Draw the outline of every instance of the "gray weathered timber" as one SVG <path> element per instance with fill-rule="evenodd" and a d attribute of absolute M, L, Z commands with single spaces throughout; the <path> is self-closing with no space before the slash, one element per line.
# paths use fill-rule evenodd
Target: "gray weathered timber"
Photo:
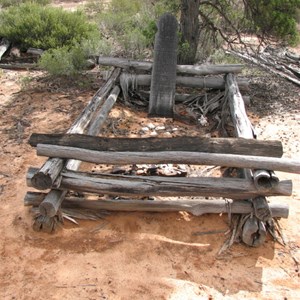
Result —
<path fill-rule="evenodd" d="M 93 136 L 98 135 L 102 128 L 109 114 L 109 113 L 114 105 L 120 92 L 120 88 L 117 86 L 115 86 L 109 96 L 91 121 L 89 125 L 88 132 L 88 136 Z M 81 161 L 77 160 L 69 160 L 66 165 L 66 168 L 70 170 L 78 170 L 81 163 Z"/>
<path fill-rule="evenodd" d="M 98 135 L 110 111 L 115 103 L 120 91 L 120 88 L 116 86 L 111 93 L 107 99 L 91 121 L 89 125 L 88 132 L 91 135 Z M 56 215 L 59 208 L 66 194 L 66 191 L 51 190 L 40 205 L 39 208 L 41 215 L 50 217 L 54 217 Z M 75 171 L 79 169 L 81 162 L 80 160 L 69 159 L 65 165 L 66 169 Z M 59 186 L 60 182 L 57 183 Z"/>
<path fill-rule="evenodd" d="M 236 80 L 233 74 L 226 74 L 226 91 L 228 96 L 231 115 L 235 130 L 235 136 L 250 139 L 256 138 L 252 125 L 246 113 L 245 105 Z M 263 194 L 258 197 L 252 199 L 255 217 L 247 220 L 243 228 L 242 236 L 241 237 L 244 243 L 250 246 L 257 246 L 264 243 L 266 236 L 266 230 L 263 223 L 272 218 L 272 214 L 267 201 Z M 261 189 L 270 187 L 275 182 L 271 181 L 267 171 L 263 172 L 255 173 L 254 180 L 254 184 Z M 243 170 L 244 172 L 244 177 L 249 180 L 253 178 L 253 173 L 251 169 L 264 169 L 264 165 L 260 167 L 249 167 Z M 265 181 L 269 181 L 269 185 L 265 185 Z M 265 167 L 266 169 L 272 170 L 272 168 Z"/>
<path fill-rule="evenodd" d="M 100 174 L 84 172 L 62 171 L 59 189 L 102 194 L 134 196 L 190 196 L 217 197 L 224 197 L 232 199 L 245 199 L 249 197 L 255 197 L 261 195 L 267 195 L 271 196 L 282 195 L 291 195 L 292 191 L 292 186 L 291 181 L 281 181 L 276 186 L 269 189 L 259 190 L 256 188 L 252 181 L 239 178 L 194 177 L 184 178 L 178 177 L 136 176 L 130 176 L 110 174 Z M 30 178 L 30 174 L 26 175 Z"/>
<path fill-rule="evenodd" d="M 115 83 L 120 74 L 120 69 L 115 69 L 106 83 L 96 93 L 82 112 L 75 121 L 67 132 L 68 133 L 83 133 L 89 124 L 97 108 L 101 105 Z M 32 179 L 32 184 L 34 188 L 41 189 L 46 189 L 51 188 L 58 175 L 61 171 L 65 163 L 58 158 L 52 158 L 47 160 L 41 168 L 35 175 Z"/>
<path fill-rule="evenodd" d="M 4 37 L 0 42 L 0 62 L 3 55 L 8 49 L 9 48 L 11 43 L 6 39 Z"/>
<path fill-rule="evenodd" d="M 99 133 L 103 126 L 111 110 L 116 102 L 117 99 L 120 92 L 120 88 L 117 86 L 115 86 L 111 93 L 101 108 L 101 112 L 94 120 L 90 126 L 88 130 L 88 134 L 91 135 L 95 135 Z"/>
<path fill-rule="evenodd" d="M 235 131 L 237 137 L 252 139 L 254 138 L 253 128 L 250 121 L 247 116 L 243 99 L 241 94 L 239 90 L 237 82 L 233 74 L 227 74 L 225 79 L 226 83 L 226 92 L 228 93 L 229 103 L 230 110 Z"/>
<path fill-rule="evenodd" d="M 216 197 L 224 197 L 234 199 L 244 199 L 248 197 L 279 195 L 289 196 L 292 192 L 292 182 L 289 180 L 280 182 L 275 186 L 268 189 L 260 190 L 256 188 L 252 181 L 246 179 L 236 178 L 197 177 L 181 178 L 183 177 L 132 176 L 109 174 L 87 173 L 88 172 L 63 171 L 61 175 L 59 189 L 66 190 L 73 190 L 83 192 L 99 193 L 101 194 L 105 193 L 113 195 L 146 196 L 193 196 Z M 26 180 L 30 182 L 31 174 L 29 169 Z"/>
<path fill-rule="evenodd" d="M 221 90 L 225 90 L 225 81 L 223 77 L 214 76 L 206 77 L 198 77 L 176 76 L 176 86 L 188 87 L 197 88 L 208 88 Z M 135 88 L 138 86 L 151 86 L 151 75 L 140 75 L 130 74 L 128 77 L 126 74 L 126 79 L 128 82 L 128 86 Z M 244 89 L 249 89 L 249 81 L 244 78 L 238 78 L 237 81 L 239 88 Z"/>
<path fill-rule="evenodd" d="M 283 153 L 282 143 L 279 141 L 264 141 L 251 139 L 235 138 L 218 138 L 196 137 L 153 138 L 109 138 L 75 134 L 39 134 L 33 133 L 29 140 L 29 144 L 35 147 L 39 144 L 47 144 L 83 148 L 89 150 L 103 151 L 138 152 L 169 151 L 183 151 L 196 152 L 213 153 L 238 154 L 258 156 L 281 157 Z"/>
<path fill-rule="evenodd" d="M 83 200 L 76 198 L 69 198 L 71 197 L 65 199 L 61 206 L 64 208 L 69 208 L 116 211 L 136 211 L 159 212 L 164 212 L 185 211 L 197 216 L 210 213 L 219 213 L 248 214 L 252 212 L 252 203 L 246 200 L 232 201 L 227 201 L 220 199 L 216 200 L 216 199 L 209 200 L 199 199 L 187 200 L 183 199 L 173 200 L 113 200 Z M 270 208 L 274 217 L 281 218 L 287 218 L 289 214 L 289 207 L 287 204 L 271 203 Z M 44 198 L 46 194 L 40 193 L 27 192 L 24 199 L 24 206 L 38 206 Z"/>
<path fill-rule="evenodd" d="M 178 42 L 177 33 L 177 21 L 175 17 L 167 13 L 160 17 L 158 24 L 158 31 L 155 36 L 154 57 L 154 61 L 152 70 L 150 94 L 149 109 L 149 116 L 154 117 L 162 117 L 173 118 L 173 113 L 175 94 L 176 77 L 177 55 L 177 46 Z"/>
<path fill-rule="evenodd" d="M 42 144 L 37 144 L 37 155 L 50 157 L 57 156 L 64 158 L 68 158 L 77 159 L 88 162 L 102 164 L 154 164 L 169 163 L 219 166 L 256 169 L 260 168 L 280 171 L 284 172 L 300 174 L 300 161 L 295 159 L 265 157 L 261 156 L 240 155 L 212 153 L 200 153 L 184 151 L 145 152 L 113 152 L 88 150 L 79 148 Z"/>
<path fill-rule="evenodd" d="M 215 65 L 205 64 L 200 65 L 177 65 L 176 68 L 177 74 L 196 75 L 214 75 L 230 73 L 240 73 L 245 65 L 241 64 L 219 64 Z M 111 57 L 98 57 L 98 64 L 108 66 L 112 66 L 121 68 L 127 70 L 135 70 L 152 71 L 153 62 L 131 60 L 123 58 Z"/>

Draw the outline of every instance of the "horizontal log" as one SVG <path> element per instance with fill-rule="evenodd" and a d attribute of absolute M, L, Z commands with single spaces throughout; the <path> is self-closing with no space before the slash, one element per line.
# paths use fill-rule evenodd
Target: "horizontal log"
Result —
<path fill-rule="evenodd" d="M 203 165 L 207 165 L 242 168 L 257 169 L 275 170 L 284 172 L 300 174 L 300 161 L 295 159 L 279 158 L 274 158 L 259 156 L 211 153 L 202 153 L 179 151 L 149 152 L 113 152 L 88 150 L 72 147 L 58 146 L 54 145 L 38 144 L 37 147 L 37 155 L 52 157 L 69 158 L 76 159 L 92 163 L 101 164 L 152 164 L 171 163 L 182 164 Z"/>
<path fill-rule="evenodd" d="M 34 63 L 10 63 L 12 64 L 6 63 L 1 63 L 0 65 L 0 69 L 15 70 L 39 70 L 41 69 L 38 64 Z"/>
<path fill-rule="evenodd" d="M 279 141 L 266 141 L 250 139 L 236 138 L 218 138 L 196 137 L 153 138 L 110 138 L 96 137 L 88 135 L 76 134 L 39 134 L 33 133 L 29 140 L 29 144 L 35 147 L 39 144 L 47 144 L 72 147 L 82 148 L 90 150 L 105 151 L 130 151 L 128 152 L 137 151 L 145 152 L 148 151 L 179 151 L 219 153 L 236 154 L 242 154 L 247 155 L 250 153 L 254 156 L 266 156 L 281 157 L 283 153 L 282 143 Z"/>
<path fill-rule="evenodd" d="M 93 201 L 89 200 L 82 200 L 72 197 L 74 198 L 66 198 L 62 204 L 62 208 L 72 208 L 98 210 L 121 211 L 134 211 L 157 212 L 164 212 L 185 211 L 197 216 L 210 213 L 219 213 L 248 214 L 253 211 L 252 203 L 246 200 L 233 201 L 229 202 L 224 200 L 201 200 L 203 199 L 186 200 L 182 199 L 178 200 L 156 200 L 152 201 L 148 200 L 97 200 Z M 289 206 L 286 204 L 269 203 L 272 214 L 272 216 L 276 218 L 287 218 L 289 214 Z M 44 198 L 46 194 L 42 193 L 36 193 L 28 192 L 24 199 L 24 206 L 38 206 Z"/>
<path fill-rule="evenodd" d="M 233 73 L 240 73 L 245 65 L 239 64 L 226 64 L 212 65 L 204 64 L 202 65 L 177 65 L 177 73 L 193 75 L 208 75 L 212 74 L 214 75 L 218 74 Z M 133 69 L 138 70 L 151 71 L 153 63 L 152 62 L 140 61 L 131 60 L 123 58 L 107 57 L 98 57 L 98 64 L 108 66 L 113 66 L 125 69 Z"/>
<path fill-rule="evenodd" d="M 176 76 L 176 86 L 190 87 L 195 88 L 208 88 L 221 90 L 225 90 L 225 82 L 224 78 L 215 76 L 213 77 L 192 77 Z M 127 85 L 132 87 L 141 86 L 151 86 L 151 75 L 144 75 L 126 74 L 122 73 L 120 79 L 121 80 L 126 80 Z M 238 84 L 241 89 L 246 89 L 250 86 L 248 80 L 243 78 L 242 78 L 237 79 Z"/>
<path fill-rule="evenodd" d="M 63 171 L 61 177 L 59 189 L 70 190 L 103 194 L 120 195 L 126 195 L 131 196 L 135 195 L 144 196 L 193 196 L 216 197 L 224 197 L 234 199 L 242 199 L 255 197 L 259 195 L 273 196 L 280 195 L 291 195 L 292 191 L 292 185 L 291 181 L 281 181 L 275 186 L 261 190 L 256 188 L 253 182 L 245 179 L 235 178 L 197 177 L 180 178 L 178 177 L 136 176 L 130 176 L 110 174 L 101 174 L 67 171 Z M 27 176 L 27 181 L 30 186 L 30 178 L 35 169 L 30 169 Z"/>

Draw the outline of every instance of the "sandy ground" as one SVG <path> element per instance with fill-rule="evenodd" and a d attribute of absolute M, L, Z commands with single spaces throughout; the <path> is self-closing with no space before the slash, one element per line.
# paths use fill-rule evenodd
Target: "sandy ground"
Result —
<path fill-rule="evenodd" d="M 2 225 L 0 229 L 0 299 L 7 299 L 166 299 L 300 299 L 299 278 L 299 268 L 294 259 L 300 260 L 300 243 L 298 227 L 300 191 L 299 176 L 279 172 L 280 179 L 293 179 L 294 189 L 292 197 L 279 197 L 269 200 L 290 203 L 290 217 L 280 221 L 287 241 L 286 248 L 269 239 L 262 247 L 256 249 L 237 244 L 228 252 L 220 256 L 218 252 L 227 237 L 223 233 L 198 236 L 194 233 L 228 229 L 227 217 L 215 215 L 195 217 L 185 213 L 114 213 L 99 221 L 81 221 L 79 227 L 67 222 L 63 229 L 52 235 L 34 232 L 31 227 L 32 216 L 22 202 L 27 189 L 24 177 L 29 166 L 39 167 L 45 159 L 35 155 L 35 151 L 26 142 L 32 132 L 64 132 L 93 95 L 96 87 L 102 84 L 102 80 L 92 75 L 84 77 L 84 83 L 78 89 L 78 82 L 56 83 L 45 80 L 42 73 L 2 71 L 0 79 L 1 150 L 0 189 L 1 205 L 0 215 Z M 251 92 L 252 102 L 248 110 L 260 137 L 264 139 L 281 139 L 284 145 L 285 156 L 299 159 L 299 89 L 284 81 L 271 77 L 252 78 Z M 131 136 L 136 136 L 138 129 L 147 123 L 146 114 L 129 110 L 120 104 L 112 112 L 110 122 L 116 122 L 122 114 L 120 128 L 124 128 L 125 124 L 136 124 L 134 131 L 127 132 Z M 175 122 L 169 126 L 178 127 L 183 134 L 196 134 L 197 130 L 190 126 Z M 35 78 L 28 87 L 28 78 Z"/>

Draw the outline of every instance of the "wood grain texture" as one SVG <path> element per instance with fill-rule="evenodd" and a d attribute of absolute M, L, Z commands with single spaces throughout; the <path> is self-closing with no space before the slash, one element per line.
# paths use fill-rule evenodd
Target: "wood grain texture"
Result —
<path fill-rule="evenodd" d="M 121 211 L 137 211 L 160 212 L 164 212 L 185 211 L 197 216 L 209 213 L 228 213 L 229 211 L 234 214 L 248 214 L 252 212 L 252 203 L 246 200 L 232 201 L 227 201 L 220 199 L 209 200 L 199 199 L 190 200 L 182 199 L 174 201 L 172 200 L 119 200 L 85 200 L 67 197 L 62 204 L 62 208 L 73 208 L 98 210 Z M 270 203 L 270 208 L 274 217 L 288 218 L 289 213 L 289 206 L 286 204 L 274 203 Z M 24 199 L 24 206 L 38 206 L 46 195 L 43 193 L 38 193 L 28 192 Z"/>
<path fill-rule="evenodd" d="M 300 160 L 281 158 L 275 158 L 258 156 L 210 153 L 202 153 L 183 151 L 140 152 L 113 152 L 88 150 L 80 148 L 41 144 L 37 144 L 37 155 L 52 157 L 70 158 L 97 164 L 118 164 L 122 165 L 127 164 L 153 164 L 172 163 L 181 164 L 204 165 L 208 165 L 230 167 L 256 169 L 260 168 L 270 170 L 275 170 L 284 172 L 300 174 Z"/>
<path fill-rule="evenodd" d="M 79 134 L 41 134 L 33 133 L 29 140 L 29 144 L 35 147 L 39 144 L 46 144 L 84 148 L 89 150 L 106 151 L 130 151 L 148 152 L 159 151 L 182 151 L 212 153 L 237 154 L 242 154 L 246 155 L 250 154 L 254 156 L 262 156 L 281 157 L 283 153 L 282 143 L 279 141 L 263 141 L 251 139 L 235 138 L 217 138 L 195 137 L 154 138 L 111 138 L 97 137 Z"/>

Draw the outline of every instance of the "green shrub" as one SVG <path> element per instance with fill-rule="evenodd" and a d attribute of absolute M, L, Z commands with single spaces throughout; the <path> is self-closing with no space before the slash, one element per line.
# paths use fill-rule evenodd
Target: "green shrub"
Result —
<path fill-rule="evenodd" d="M 251 9 L 248 13 L 247 17 L 253 21 L 253 25 L 251 29 L 257 34 L 263 35 L 267 34 L 272 35 L 292 45 L 296 45 L 299 41 L 299 33 L 297 29 L 297 18 L 298 10 L 300 7 L 300 0 L 291 0 L 287 1 L 279 0 L 262 1 L 258 0 L 248 0 L 249 7 L 251 7 Z"/>
<path fill-rule="evenodd" d="M 74 75 L 78 73 L 83 69 L 84 69 L 87 63 L 86 57 L 84 52 L 81 48 L 77 46 L 70 49 L 67 47 L 63 47 L 55 49 L 51 49 L 45 52 L 39 61 L 39 66 L 46 70 L 52 75 L 58 76 L 59 75 L 66 75 L 70 76 Z"/>
<path fill-rule="evenodd" d="M 174 12 L 178 10 L 179 6 L 179 0 L 162 0 L 158 1 L 140 0 L 111 0 L 108 4 L 106 9 L 97 14 L 96 19 L 104 35 L 111 37 L 119 52 L 126 56 L 135 57 L 141 57 L 145 50 L 151 48 L 154 44 L 154 38 L 157 30 L 156 23 L 159 17 L 166 12 Z"/>
<path fill-rule="evenodd" d="M 0 0 L 0 7 L 5 8 L 12 6 L 15 6 L 24 3 L 28 2 L 35 3 L 42 5 L 46 5 L 50 3 L 52 1 L 48 0 Z"/>
<path fill-rule="evenodd" d="M 47 49 L 62 47 L 66 46 L 70 47 L 77 44 L 84 39 L 87 39 L 97 31 L 97 29 L 95 25 L 88 23 L 86 16 L 81 12 L 68 12 L 61 9 L 46 6 L 42 6 L 35 3 L 25 3 L 15 7 L 14 6 L 0 12 L 0 36 L 4 37 L 24 49 L 31 47 Z"/>

